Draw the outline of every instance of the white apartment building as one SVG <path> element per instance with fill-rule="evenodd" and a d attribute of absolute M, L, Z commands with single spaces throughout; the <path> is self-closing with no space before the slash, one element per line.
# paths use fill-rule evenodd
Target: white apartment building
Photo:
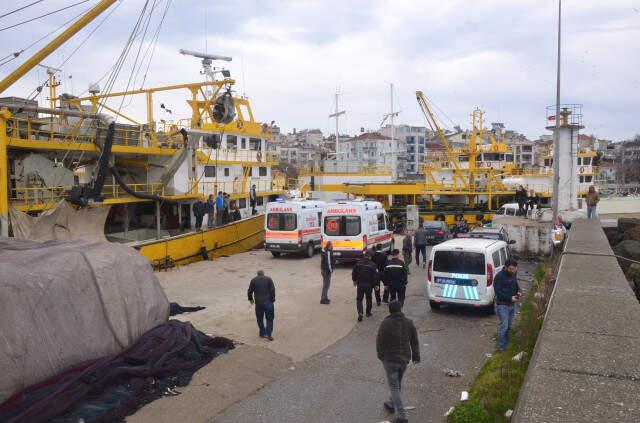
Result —
<path fill-rule="evenodd" d="M 339 143 L 338 154 L 340 161 L 353 161 L 362 163 L 368 166 L 389 166 L 397 176 L 404 176 L 405 172 L 406 149 L 404 141 L 397 139 L 393 141 L 391 138 L 379 133 L 364 133 L 360 135 Z"/>
<path fill-rule="evenodd" d="M 398 148 L 400 149 L 403 143 L 406 154 L 405 166 L 404 170 L 407 175 L 412 175 L 418 173 L 425 159 L 425 146 L 427 135 L 427 128 L 420 126 L 414 126 L 403 124 L 394 126 L 394 137 L 399 143 Z M 390 138 L 392 130 L 391 125 L 386 125 L 381 130 L 381 134 Z"/>

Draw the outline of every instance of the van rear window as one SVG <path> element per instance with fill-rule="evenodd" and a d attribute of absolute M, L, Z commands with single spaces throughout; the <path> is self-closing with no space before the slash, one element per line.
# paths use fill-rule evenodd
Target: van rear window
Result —
<path fill-rule="evenodd" d="M 438 272 L 455 273 L 481 275 L 485 275 L 485 263 L 484 254 L 475 252 L 455 251 L 436 251 L 434 256 L 433 271 Z"/>
<path fill-rule="evenodd" d="M 297 229 L 297 217 L 295 213 L 269 213 L 267 217 L 267 227 L 269 230 L 280 231 L 291 231 Z"/>
<path fill-rule="evenodd" d="M 359 235 L 361 231 L 361 220 L 359 216 L 326 216 L 324 222 L 324 233 L 329 236 L 352 236 Z"/>

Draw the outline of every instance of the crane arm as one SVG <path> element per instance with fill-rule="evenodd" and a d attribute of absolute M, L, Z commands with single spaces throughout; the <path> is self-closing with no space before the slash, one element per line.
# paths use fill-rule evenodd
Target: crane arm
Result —
<path fill-rule="evenodd" d="M 432 128 L 437 134 L 440 140 L 444 146 L 446 151 L 449 162 L 454 166 L 455 170 L 459 170 L 459 165 L 456 157 L 452 150 L 446 137 L 442 131 L 429 107 L 425 98 L 422 91 L 416 91 L 416 97 L 419 104 L 421 108 L 423 113 L 432 126 Z"/>
<path fill-rule="evenodd" d="M 109 7 L 117 1 L 115 0 L 101 0 L 99 3 L 82 16 L 75 22 L 36 53 L 0 82 L 0 93 L 2 93 L 47 57 L 54 51 L 67 41 L 79 31 L 91 22 Z"/>

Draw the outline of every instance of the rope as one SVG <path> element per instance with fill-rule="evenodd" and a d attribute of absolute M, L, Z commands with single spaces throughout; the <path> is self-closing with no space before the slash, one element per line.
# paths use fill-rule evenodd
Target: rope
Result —
<path fill-rule="evenodd" d="M 0 15 L 0 18 L 3 18 L 10 15 L 25 9 L 36 4 L 40 3 L 45 0 L 38 0 L 31 3 L 16 9 L 10 12 L 8 12 L 2 15 Z"/>
<path fill-rule="evenodd" d="M 68 6 L 53 11 L 33 18 L 26 20 L 10 26 L 2 28 L 0 28 L 0 32 L 34 21 L 51 15 L 68 9 L 87 2 L 90 0 L 83 0 Z"/>

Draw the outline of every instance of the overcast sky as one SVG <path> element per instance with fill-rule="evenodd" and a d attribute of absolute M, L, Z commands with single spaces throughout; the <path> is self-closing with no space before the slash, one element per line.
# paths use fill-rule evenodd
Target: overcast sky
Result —
<path fill-rule="evenodd" d="M 348 112 L 341 121 L 341 132 L 356 134 L 362 127 L 375 131 L 390 108 L 389 83 L 395 83 L 395 109 L 401 111 L 397 123 L 425 125 L 414 95 L 416 88 L 424 91 L 454 123 L 469 128 L 471 111 L 477 106 L 485 110 L 487 122 L 497 121 L 534 139 L 545 132 L 545 107 L 555 103 L 555 72 L 557 0 L 479 0 L 309 1 L 234 0 L 226 1 L 172 0 L 145 82 L 145 87 L 201 80 L 199 60 L 177 54 L 180 47 L 234 57 L 228 66 L 237 82 L 237 92 L 249 96 L 257 119 L 268 122 L 273 120 L 285 130 L 319 127 L 324 133 L 334 132 L 334 122 L 327 117 L 333 111 L 336 88 L 341 92 L 340 107 Z M 640 0 L 564 0 L 563 9 L 562 103 L 583 103 L 584 132 L 615 140 L 627 139 L 640 132 Z M 145 2 L 141 0 L 122 0 L 106 21 L 63 67 L 64 91 L 80 94 L 113 66 Z M 0 32 L 0 57 L 25 47 L 98 1 L 92 1 L 28 24 Z M 79 0 L 46 0 L 23 11 L 0 19 L 1 28 L 74 3 Z M 100 17 L 42 63 L 57 68 L 101 21 Z M 44 76 L 44 70 L 37 68 L 1 95 L 27 96 Z M 188 117 L 185 92 L 156 94 L 156 105 L 163 103 L 181 117 Z M 151 38 L 168 0 L 155 0 L 156 6 L 146 39 Z M 136 43 L 115 87 L 125 88 L 137 50 Z M 43 43 L 38 44 L 13 61 L 0 68 L 3 77 Z M 144 119 L 142 101 L 125 102 L 123 110 Z M 0 15 L 34 0 L 0 1 Z M 133 85 L 140 88 L 147 62 Z M 172 116 L 158 108 L 155 117 L 168 119 Z M 450 128 L 453 124 L 441 115 Z"/>

